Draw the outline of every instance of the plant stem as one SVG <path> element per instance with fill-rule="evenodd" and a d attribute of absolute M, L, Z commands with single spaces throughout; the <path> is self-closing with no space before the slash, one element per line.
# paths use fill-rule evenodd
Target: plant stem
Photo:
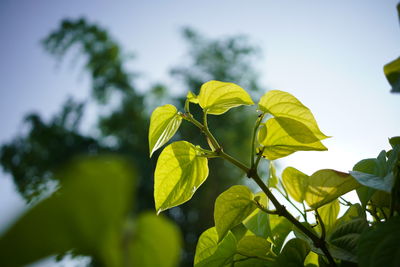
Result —
<path fill-rule="evenodd" d="M 290 199 L 287 194 L 286 196 L 279 188 L 276 188 L 277 191 L 292 205 L 302 216 L 307 223 L 307 219 L 305 213 L 300 210 Z"/>
<path fill-rule="evenodd" d="M 319 223 L 321 227 L 321 239 L 325 239 L 326 235 L 326 229 L 322 219 L 318 211 L 318 209 L 316 209 L 315 212 L 317 220 Z"/>
<path fill-rule="evenodd" d="M 264 116 L 264 113 L 263 113 L 259 115 L 256 121 L 255 125 L 253 129 L 253 132 L 251 146 L 251 167 L 252 169 L 254 165 L 255 147 L 255 143 L 257 131 L 259 127 Z M 260 159 L 260 156 L 259 157 Z M 258 160 L 259 162 L 259 159 Z"/>

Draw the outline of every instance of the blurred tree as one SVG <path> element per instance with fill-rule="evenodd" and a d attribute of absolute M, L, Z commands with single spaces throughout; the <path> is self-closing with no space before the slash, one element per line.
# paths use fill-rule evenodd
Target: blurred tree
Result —
<path fill-rule="evenodd" d="M 2 146 L 0 153 L 0 161 L 5 171 L 11 173 L 20 192 L 29 201 L 46 190 L 47 183 L 53 179 L 53 171 L 77 154 L 93 154 L 105 151 L 123 154 L 131 159 L 133 164 L 138 167 L 138 200 L 136 210 L 154 209 L 153 194 L 153 172 L 158 152 L 149 160 L 147 134 L 149 115 L 146 108 L 153 105 L 152 101 L 160 102 L 160 98 L 166 97 L 167 88 L 161 84 L 156 84 L 148 95 L 140 94 L 134 85 L 135 75 L 128 72 L 125 65 L 129 57 L 122 54 L 119 44 L 115 42 L 105 30 L 96 25 L 88 23 L 85 19 L 63 21 L 58 29 L 50 34 L 43 42 L 45 49 L 51 54 L 60 59 L 73 47 L 78 47 L 80 53 L 86 60 L 85 68 L 90 73 L 92 80 L 92 99 L 101 105 L 108 105 L 111 96 L 119 102 L 109 114 L 99 116 L 98 121 L 100 136 L 96 138 L 82 135 L 79 131 L 79 123 L 83 113 L 83 106 L 69 99 L 59 115 L 55 116 L 49 123 L 44 123 L 38 114 L 28 115 L 29 128 L 27 133 Z M 182 82 L 183 88 L 192 90 L 197 93 L 202 83 L 212 79 L 237 83 L 257 97 L 260 93 L 260 88 L 253 65 L 259 53 L 248 41 L 245 37 L 239 36 L 215 40 L 206 39 L 191 29 L 184 29 L 183 36 L 189 47 L 189 62 L 184 62 L 181 67 L 172 69 L 171 74 Z M 185 237 L 185 251 L 182 265 L 192 265 L 195 247 L 198 237 L 203 230 L 213 224 L 213 201 L 203 201 L 213 199 L 230 185 L 236 183 L 243 175 L 222 161 L 216 160 L 210 162 L 211 174 L 205 186 L 201 187 L 195 197 L 185 205 L 168 211 L 169 215 L 177 221 Z M 250 133 L 245 130 L 251 128 L 256 118 L 249 116 L 245 106 L 227 113 L 217 121 L 210 117 L 209 126 L 218 123 L 218 130 L 215 134 L 221 140 L 225 149 L 242 159 L 249 154 Z M 184 123 L 179 131 L 180 135 L 206 147 L 198 129 Z M 185 98 L 171 99 L 182 106 Z M 200 111 L 193 108 L 195 115 L 199 116 Z M 239 129 L 233 125 L 243 125 Z"/>

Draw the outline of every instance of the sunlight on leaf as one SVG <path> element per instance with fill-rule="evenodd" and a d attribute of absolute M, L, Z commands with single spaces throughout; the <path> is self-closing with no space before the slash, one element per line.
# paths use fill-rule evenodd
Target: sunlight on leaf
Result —
<path fill-rule="evenodd" d="M 300 203 L 304 202 L 305 193 L 307 189 L 308 177 L 309 176 L 305 174 L 292 167 L 287 167 L 282 173 L 282 181 L 285 188 L 290 196 L 296 201 Z"/>
<path fill-rule="evenodd" d="M 149 142 L 150 158 L 154 152 L 170 140 L 174 135 L 178 129 L 181 123 L 182 119 L 179 115 L 177 110 L 175 106 L 167 104 L 156 108 L 151 115 L 149 133 L 149 137 L 148 135 Z"/>
<path fill-rule="evenodd" d="M 247 217 L 256 209 L 256 205 L 253 200 L 254 196 L 252 192 L 245 186 L 240 185 L 236 185 L 231 187 L 218 196 L 215 202 L 214 216 L 215 226 L 219 236 L 219 240 L 222 240 L 229 230 L 231 230 L 235 226 L 241 223 Z"/>
<path fill-rule="evenodd" d="M 206 157 L 201 156 L 194 145 L 185 141 L 179 141 L 168 145 L 161 153 L 158 159 L 155 171 L 154 180 L 154 196 L 157 213 L 175 206 L 177 206 L 191 199 L 191 198 L 200 185 L 205 181 L 208 175 L 208 161 Z"/>
<path fill-rule="evenodd" d="M 254 103 L 248 93 L 243 89 L 239 86 L 233 83 L 222 82 L 213 80 L 203 84 L 201 87 L 199 96 L 198 97 L 199 103 L 203 110 L 208 114 L 219 115 L 224 113 L 230 109 L 238 106 L 245 105 L 253 105 Z"/>
<path fill-rule="evenodd" d="M 270 160 L 273 160 L 287 156 L 297 151 L 324 151 L 328 149 L 319 141 L 308 143 L 302 143 L 297 140 L 308 139 L 309 133 L 300 128 L 296 131 L 295 129 L 291 129 L 294 131 L 290 134 L 285 131 L 275 118 L 271 118 L 264 124 L 262 124 L 258 133 L 258 139 L 260 143 L 264 148 L 263 156 Z"/>

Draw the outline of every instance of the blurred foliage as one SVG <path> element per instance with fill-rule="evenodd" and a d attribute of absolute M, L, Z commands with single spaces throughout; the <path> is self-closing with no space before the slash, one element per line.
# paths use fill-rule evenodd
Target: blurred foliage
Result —
<path fill-rule="evenodd" d="M 140 93 L 134 85 L 135 75 L 127 71 L 126 64 L 130 58 L 122 52 L 121 46 L 102 28 L 83 19 L 62 21 L 60 26 L 43 41 L 44 49 L 59 60 L 72 50 L 78 48 L 78 55 L 86 60 L 85 69 L 90 73 L 92 80 L 92 96 L 94 101 L 101 105 L 110 105 L 110 97 L 119 101 L 109 113 L 98 117 L 98 128 L 101 135 L 97 137 L 86 136 L 79 131 L 80 119 L 83 115 L 83 105 L 70 100 L 66 102 L 60 113 L 47 123 L 38 114 L 31 114 L 27 116 L 28 132 L 1 146 L 0 161 L 5 171 L 11 174 L 19 190 L 28 202 L 46 190 L 49 181 L 56 181 L 54 171 L 77 155 L 97 154 L 104 151 L 117 153 L 126 157 L 137 167 L 137 201 L 133 211 L 154 210 L 153 189 L 153 175 L 155 163 L 158 153 L 150 161 L 147 135 L 149 116 L 147 107 L 159 104 L 165 97 L 169 97 L 167 88 L 160 83 L 156 83 L 147 95 Z M 211 79 L 236 83 L 243 87 L 254 97 L 259 97 L 261 90 L 253 64 L 261 54 L 243 35 L 218 39 L 207 39 L 192 29 L 183 29 L 183 37 L 188 46 L 187 61 L 172 69 L 171 74 L 181 82 L 184 93 L 188 90 L 198 93 L 201 84 Z M 208 186 L 199 189 L 196 197 L 186 204 L 168 211 L 168 215 L 178 223 L 184 235 L 184 243 L 183 266 L 192 265 L 197 239 L 202 232 L 213 224 L 213 202 L 204 200 L 213 200 L 229 186 L 236 183 L 244 175 L 221 160 L 210 161 L 211 174 L 207 182 Z M 209 121 L 210 128 L 216 128 L 215 136 L 224 141 L 223 148 L 244 161 L 244 155 L 249 155 L 250 133 L 245 129 L 252 129 L 256 116 L 253 111 L 249 116 L 248 107 L 241 107 L 222 115 L 218 120 L 210 116 Z M 181 136 L 199 145 L 205 145 L 200 132 L 192 126 L 183 122 L 180 132 Z M 182 110 L 184 96 L 175 100 Z M 200 110 L 190 110 L 197 118 L 200 114 Z M 211 127 L 217 123 L 219 127 Z"/>
<path fill-rule="evenodd" d="M 171 267 L 176 266 L 179 259 L 181 238 L 179 231 L 175 225 L 163 218 L 149 213 L 140 214 L 136 220 L 127 217 L 135 200 L 135 189 L 136 176 L 131 162 L 121 157 L 103 155 L 77 158 L 56 172 L 55 176 L 63 182 L 63 186 L 54 194 L 40 202 L 23 215 L 0 239 L 0 262 L 2 266 L 22 266 L 52 255 L 70 252 L 81 255 L 90 255 L 96 259 L 98 264 L 102 266 L 156 266 Z M 168 242 L 168 248 L 161 248 L 153 243 L 158 242 Z"/>

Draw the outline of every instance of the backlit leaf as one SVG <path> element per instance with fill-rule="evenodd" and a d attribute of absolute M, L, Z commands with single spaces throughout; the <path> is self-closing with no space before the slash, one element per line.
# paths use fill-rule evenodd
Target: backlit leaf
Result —
<path fill-rule="evenodd" d="M 270 254 L 271 243 L 270 243 L 265 239 L 264 238 L 252 235 L 250 235 L 243 237 L 239 242 L 238 240 L 237 248 L 237 252 L 241 255 L 249 257 L 255 257 L 263 259 L 272 259 L 272 256 L 267 254 Z"/>
<path fill-rule="evenodd" d="M 270 240 L 273 245 L 273 249 L 274 253 L 279 254 L 286 238 L 288 235 L 292 230 L 292 223 L 289 221 L 284 217 L 279 216 L 275 215 L 270 215 L 269 217 L 270 221 L 271 235 L 269 240 Z"/>
<path fill-rule="evenodd" d="M 253 105 L 254 103 L 248 93 L 243 89 L 239 86 L 233 83 L 224 82 L 216 81 L 212 80 L 203 84 L 201 87 L 200 92 L 198 97 L 199 103 L 203 110 L 208 114 L 219 115 L 224 113 L 230 109 L 238 106 L 245 105 Z"/>
<path fill-rule="evenodd" d="M 2 266 L 22 266 L 45 257 L 55 254 L 60 254 L 72 250 L 79 254 L 92 255 L 105 266 L 122 266 L 122 259 L 120 251 L 121 233 L 124 221 L 131 204 L 133 183 L 135 176 L 131 168 L 131 164 L 117 157 L 99 156 L 77 160 L 56 175 L 63 183 L 61 189 L 50 197 L 42 201 L 32 208 L 25 214 L 0 237 L 0 259 Z"/>
<path fill-rule="evenodd" d="M 311 175 L 308 180 L 306 193 L 305 196 L 305 201 L 310 207 L 315 209 L 324 205 L 344 194 L 359 187 L 360 185 L 353 177 L 346 173 L 341 172 L 329 169 L 323 169 L 325 170 L 320 170 Z"/>
<path fill-rule="evenodd" d="M 185 141 L 179 141 L 168 145 L 161 153 L 158 159 L 155 171 L 154 180 L 154 196 L 157 213 L 169 208 L 179 205 L 189 200 L 193 195 L 199 186 L 204 182 L 208 175 L 208 161 L 206 157 L 201 156 L 195 146 Z"/>
<path fill-rule="evenodd" d="M 254 201 L 254 196 L 252 192 L 245 186 L 237 185 L 233 186 L 219 195 L 215 202 L 214 216 L 215 226 L 220 240 L 235 226 L 239 224 L 251 214 L 256 208 Z"/>
<path fill-rule="evenodd" d="M 305 143 L 297 140 L 309 139 L 309 132 L 305 131 L 301 126 L 296 130 L 294 125 L 291 133 L 288 133 L 278 122 L 276 118 L 271 118 L 264 124 L 262 124 L 258 133 L 258 139 L 260 143 L 264 148 L 263 156 L 270 160 L 273 160 L 287 156 L 297 151 L 324 151 L 328 149 L 318 140 L 314 142 Z"/>
<path fill-rule="evenodd" d="M 194 261 L 194 266 L 197 267 L 203 266 L 208 267 L 221 267 L 231 263 L 236 252 L 236 246 L 237 242 L 233 234 L 229 232 L 222 241 L 218 243 L 218 235 L 215 226 L 207 230 L 201 234 L 196 247 L 196 251 Z"/>
<path fill-rule="evenodd" d="M 189 102 L 196 104 L 198 104 L 199 103 L 198 96 L 193 93 L 194 92 L 189 91 L 187 95 L 187 100 L 188 98 Z"/>
<path fill-rule="evenodd" d="M 149 212 L 140 215 L 137 220 L 133 223 L 132 228 L 133 233 L 132 234 L 129 251 L 130 263 L 125 266 L 143 266 L 150 267 L 154 266 L 163 267 L 173 267 L 178 265 L 180 259 L 181 245 L 181 236 L 177 226 L 162 216 L 158 216 Z M 169 245 L 162 246 L 159 244 L 167 244 Z"/>
<path fill-rule="evenodd" d="M 273 115 L 282 128 L 297 140 L 304 143 L 311 143 L 328 138 L 320 130 L 314 117 L 310 110 L 299 101 L 299 100 L 289 93 L 277 90 L 270 90 L 259 100 L 259 109 L 263 112 Z M 307 134 L 299 135 L 295 135 L 300 131 Z"/>
<path fill-rule="evenodd" d="M 255 209 L 243 222 L 243 223 L 247 229 L 257 236 L 265 238 L 269 237 L 271 234 L 271 232 L 269 220 L 269 214 L 268 214 L 263 211 L 259 209 Z M 260 192 L 256 194 L 255 199 L 257 198 L 257 201 L 266 208 L 268 208 L 268 200 L 264 192 Z"/>
<path fill-rule="evenodd" d="M 318 212 L 324 224 L 325 230 L 328 235 L 335 224 L 336 220 L 340 210 L 340 207 L 338 199 L 335 200 L 325 205 L 318 209 Z M 318 225 L 319 229 L 322 231 L 320 227 L 320 225 Z"/>
<path fill-rule="evenodd" d="M 171 139 L 178 129 L 181 123 L 182 119 L 178 114 L 178 112 L 175 106 L 167 104 L 156 108 L 151 115 L 149 133 L 149 137 L 148 135 L 149 142 L 150 158 L 155 151 L 166 143 Z"/>
<path fill-rule="evenodd" d="M 285 188 L 290 196 L 295 200 L 300 203 L 304 202 L 305 193 L 307 189 L 308 181 L 309 176 L 292 167 L 288 167 L 283 171 L 282 176 L 282 181 Z"/>

